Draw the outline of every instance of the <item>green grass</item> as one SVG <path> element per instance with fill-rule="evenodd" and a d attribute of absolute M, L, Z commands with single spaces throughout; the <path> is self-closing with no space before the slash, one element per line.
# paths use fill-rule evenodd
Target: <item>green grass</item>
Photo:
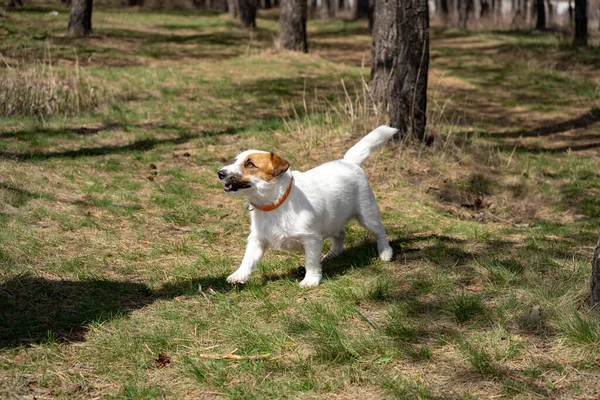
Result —
<path fill-rule="evenodd" d="M 573 50 L 554 34 L 483 30 L 467 32 L 433 29 L 429 121 L 437 140 L 430 149 L 391 144 L 364 164 L 396 256 L 391 264 L 379 261 L 373 238 L 355 223 L 349 225 L 343 255 L 325 262 L 323 284 L 312 290 L 299 289 L 297 269 L 304 262 L 302 254 L 270 250 L 246 285 L 231 288 L 224 279 L 241 261 L 250 222 L 242 200 L 224 195 L 215 175 L 219 167 L 247 147 L 274 150 L 302 171 L 339 156 L 367 130 L 385 121 L 371 112 L 362 96 L 371 42 L 365 21 L 309 21 L 310 54 L 275 53 L 272 48 L 278 25 L 273 13 L 262 13 L 255 33 L 240 28 L 226 16 L 199 12 L 165 12 L 97 7 L 94 11 L 94 37 L 78 40 L 65 35 L 68 7 L 38 4 L 4 15 L 0 53 L 16 69 L 51 58 L 54 72 L 65 77 L 77 70 L 104 95 L 101 102 L 74 115 L 67 113 L 41 118 L 12 115 L 0 123 L 0 397 L 77 398 L 396 398 L 583 397 L 594 394 L 600 374 L 597 364 L 600 328 L 587 300 L 589 261 L 597 235 L 600 128 L 596 49 Z M 206 359 L 205 355 L 226 355 L 232 353 L 244 357 L 269 354 L 263 359 Z M 159 353 L 169 356 L 172 364 L 162 369 L 154 365 Z"/>

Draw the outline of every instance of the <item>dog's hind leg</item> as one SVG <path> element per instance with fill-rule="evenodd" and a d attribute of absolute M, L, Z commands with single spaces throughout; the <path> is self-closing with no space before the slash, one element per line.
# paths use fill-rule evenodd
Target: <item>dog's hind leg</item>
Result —
<path fill-rule="evenodd" d="M 320 261 L 323 244 L 323 239 L 320 237 L 310 237 L 302 240 L 305 251 L 305 264 L 306 274 L 304 279 L 300 283 L 300 287 L 313 287 L 318 285 L 322 276 L 322 270 Z"/>
<path fill-rule="evenodd" d="M 343 248 L 343 244 L 346 237 L 346 233 L 345 229 L 342 229 L 338 234 L 337 236 L 333 236 L 332 239 L 332 246 L 331 248 L 328 252 L 323 258 L 323 260 L 328 259 L 334 257 L 338 255 L 342 252 Z"/>
<path fill-rule="evenodd" d="M 391 261 L 393 253 L 393 251 L 388 242 L 385 230 L 381 222 L 377 204 L 373 194 L 369 188 L 369 192 L 363 197 L 363 201 L 359 201 L 357 214 L 357 218 L 360 224 L 366 229 L 376 236 L 378 251 L 380 259 L 384 261 Z"/>

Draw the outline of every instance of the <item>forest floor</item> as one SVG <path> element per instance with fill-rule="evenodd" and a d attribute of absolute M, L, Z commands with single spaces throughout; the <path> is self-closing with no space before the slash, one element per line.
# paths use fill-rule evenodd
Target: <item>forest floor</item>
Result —
<path fill-rule="evenodd" d="M 44 106 L 75 104 L 75 111 L 2 118 L 0 129 L 0 397 L 5 398 L 504 398 L 598 398 L 600 391 L 600 320 L 588 304 L 590 261 L 597 237 L 600 212 L 600 54 L 597 37 L 589 49 L 572 49 L 561 34 L 477 28 L 469 32 L 432 27 L 428 125 L 435 143 L 428 147 L 391 143 L 364 164 L 396 256 L 390 264 L 378 261 L 373 238 L 355 223 L 349 225 L 344 255 L 325 263 L 323 284 L 309 291 L 299 288 L 296 270 L 303 262 L 302 254 L 269 251 L 247 285 L 231 287 L 224 280 L 240 263 L 250 224 L 242 199 L 225 195 L 216 177 L 217 170 L 240 151 L 250 148 L 273 150 L 301 171 L 340 156 L 359 138 L 384 120 L 365 105 L 363 84 L 368 78 L 371 40 L 364 21 L 309 21 L 309 55 L 273 51 L 278 22 L 275 14 L 262 12 L 253 33 L 240 28 L 226 16 L 186 12 L 161 12 L 95 8 L 93 36 L 76 40 L 65 35 L 68 8 L 54 4 L 30 6 L 0 15 L 1 84 L 6 93 L 47 83 L 58 94 Z M 61 85 L 79 96 L 76 101 L 59 91 Z M 241 358 L 210 359 L 205 356 L 232 354 Z"/>

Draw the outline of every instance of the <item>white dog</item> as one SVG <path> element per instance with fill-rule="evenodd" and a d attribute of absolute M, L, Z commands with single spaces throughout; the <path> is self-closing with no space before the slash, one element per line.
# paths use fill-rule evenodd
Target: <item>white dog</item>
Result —
<path fill-rule="evenodd" d="M 332 248 L 323 258 L 337 255 L 341 252 L 346 234 L 345 225 L 355 216 L 360 224 L 376 236 L 379 255 L 382 260 L 391 261 L 392 249 L 389 244 L 379 214 L 378 206 L 361 165 L 373 150 L 381 146 L 396 133 L 397 129 L 381 125 L 347 151 L 342 160 L 328 162 L 306 172 L 289 171 L 290 164 L 275 154 L 263 151 L 249 150 L 238 155 L 233 163 L 220 170 L 217 177 L 224 183 L 224 192 L 242 194 L 250 202 L 251 228 L 244 257 L 240 267 L 226 279 L 230 284 L 245 283 L 268 247 L 296 250 L 304 247 L 306 276 L 299 284 L 303 287 L 312 287 L 318 285 L 322 277 L 321 262 L 322 245 L 324 238 L 332 237 Z"/>

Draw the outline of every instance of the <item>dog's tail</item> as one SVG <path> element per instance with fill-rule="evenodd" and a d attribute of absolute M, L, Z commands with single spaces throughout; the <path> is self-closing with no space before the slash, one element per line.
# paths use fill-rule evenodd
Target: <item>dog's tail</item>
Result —
<path fill-rule="evenodd" d="M 364 137 L 356 144 L 347 151 L 344 156 L 344 160 L 356 164 L 360 166 L 369 156 L 372 151 L 380 147 L 394 135 L 398 130 L 385 125 L 382 125 L 374 130 Z"/>

